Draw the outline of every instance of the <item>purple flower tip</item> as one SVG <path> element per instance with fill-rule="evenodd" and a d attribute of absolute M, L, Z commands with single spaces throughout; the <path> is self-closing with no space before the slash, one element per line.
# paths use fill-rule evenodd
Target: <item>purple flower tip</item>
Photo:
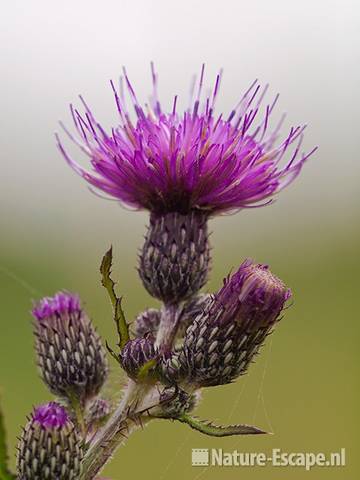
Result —
<path fill-rule="evenodd" d="M 65 426 L 69 421 L 69 417 L 64 407 L 63 407 L 55 402 L 51 402 L 35 408 L 33 414 L 33 421 L 39 423 L 43 427 L 49 429 L 60 428 Z"/>
<path fill-rule="evenodd" d="M 81 311 L 80 300 L 78 295 L 65 292 L 58 292 L 52 297 L 45 297 L 38 302 L 35 306 L 32 311 L 33 316 L 38 320 L 42 320 L 54 316 L 60 316 L 65 313 L 68 314 L 76 313 Z"/>
<path fill-rule="evenodd" d="M 212 93 L 205 96 L 203 87 L 204 73 L 203 66 L 197 87 L 193 91 L 189 107 L 182 114 L 177 112 L 177 96 L 169 112 L 163 111 L 157 93 L 157 75 L 152 67 L 153 90 L 149 104 L 144 108 L 140 104 L 125 72 L 119 90 L 111 83 L 119 115 L 119 124 L 107 132 L 100 125 L 83 99 L 84 114 L 70 106 L 75 128 L 74 136 L 62 125 L 67 135 L 89 157 L 91 168 L 85 169 L 70 157 L 57 135 L 58 146 L 69 165 L 93 187 L 129 206 L 161 213 L 176 212 L 185 214 L 192 210 L 202 210 L 211 214 L 265 205 L 272 202 L 271 198 L 296 178 L 306 160 L 316 149 L 301 154 L 301 145 L 305 126 L 292 127 L 280 140 L 280 130 L 284 117 L 276 124 L 271 127 L 271 118 L 278 96 L 268 104 L 262 106 L 267 87 L 263 88 L 255 81 L 228 115 L 215 115 L 215 104 L 219 90 L 221 74 L 217 76 Z M 125 105 L 123 84 L 125 84 L 135 113 L 134 122 Z"/>
<path fill-rule="evenodd" d="M 235 309 L 240 305 L 257 308 L 268 309 L 276 312 L 283 307 L 285 303 L 292 295 L 291 290 L 287 288 L 281 280 L 271 273 L 268 265 L 254 263 L 251 259 L 247 259 L 241 265 L 236 273 L 230 278 L 225 279 L 223 288 L 216 294 L 217 301 L 224 305 L 232 304 Z"/>

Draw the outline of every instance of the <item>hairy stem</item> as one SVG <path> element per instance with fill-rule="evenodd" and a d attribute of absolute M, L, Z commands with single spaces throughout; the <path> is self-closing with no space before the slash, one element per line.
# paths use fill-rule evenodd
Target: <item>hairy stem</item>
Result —
<path fill-rule="evenodd" d="M 156 340 L 155 344 L 160 352 L 163 353 L 169 352 L 172 348 L 179 326 L 179 322 L 180 316 L 178 306 L 177 304 L 168 304 L 164 306 L 164 307 Z"/>
<path fill-rule="evenodd" d="M 124 439 L 124 434 L 123 430 L 127 427 L 127 417 L 130 406 L 136 397 L 140 387 L 131 380 L 125 390 L 125 393 L 118 407 L 103 427 L 97 433 L 83 460 L 83 472 L 79 480 L 92 480 L 103 467 L 109 458 Z"/>
<path fill-rule="evenodd" d="M 79 480 L 93 480 L 102 469 L 118 447 L 127 439 L 127 437 L 137 429 L 150 421 L 151 417 L 147 415 L 148 411 L 159 404 L 159 391 L 155 384 L 139 384 L 130 380 L 125 392 L 124 396 L 118 407 L 104 426 L 96 434 L 87 452 L 83 461 L 83 473 Z"/>

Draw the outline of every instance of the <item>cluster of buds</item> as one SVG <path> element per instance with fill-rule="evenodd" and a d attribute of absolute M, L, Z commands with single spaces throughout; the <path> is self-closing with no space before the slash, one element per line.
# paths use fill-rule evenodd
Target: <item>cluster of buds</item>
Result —
<path fill-rule="evenodd" d="M 110 403 L 97 397 L 108 377 L 108 360 L 101 339 L 91 321 L 83 309 L 78 295 L 67 292 L 59 292 L 52 297 L 46 297 L 39 301 L 33 308 L 35 344 L 38 365 L 41 377 L 51 393 L 57 397 L 61 403 L 52 402 L 35 408 L 27 425 L 23 430 L 18 449 L 17 467 L 19 480 L 62 480 L 79 479 L 82 472 L 82 460 L 87 438 L 92 431 L 110 412 Z"/>
<path fill-rule="evenodd" d="M 69 165 L 91 185 L 126 205 L 150 211 L 150 222 L 139 258 L 138 273 L 147 292 L 162 303 L 158 309 L 149 309 L 139 313 L 132 325 L 127 321 L 111 275 L 112 249 L 104 256 L 101 266 L 102 283 L 110 296 L 118 337 L 119 352 L 106 346 L 127 376 L 121 402 L 113 409 L 104 394 L 104 385 L 108 377 L 108 363 L 103 343 L 82 307 L 78 296 L 64 291 L 40 300 L 33 309 L 37 361 L 43 381 L 57 400 L 36 408 L 23 431 L 18 448 L 17 475 L 18 480 L 95 480 L 125 436 L 123 432 L 154 419 L 177 420 L 204 434 L 216 436 L 262 434 L 263 430 L 247 425 L 219 426 L 199 420 L 190 414 L 197 406 L 202 388 L 229 383 L 245 373 L 267 337 L 278 321 L 291 292 L 267 267 L 246 259 L 233 275 L 226 278 L 222 287 L 213 294 L 200 292 L 207 282 L 211 264 L 208 222 L 215 215 L 268 204 L 277 193 L 294 180 L 313 151 L 299 155 L 304 127 L 296 127 L 277 145 L 280 124 L 270 129 L 270 117 L 277 99 L 267 105 L 259 122 L 255 125 L 266 90 L 254 83 L 227 117 L 215 117 L 214 109 L 220 83 L 219 74 L 211 95 L 203 98 L 203 67 L 196 93 L 184 115 L 176 112 L 176 97 L 171 113 L 163 112 L 157 94 L 157 76 L 152 66 L 153 95 L 146 111 L 141 107 L 125 72 L 124 79 L 134 106 L 136 121 L 131 120 L 124 101 L 124 92 L 113 89 L 121 123 L 107 134 L 83 100 L 85 115 L 70 107 L 77 136 L 64 129 L 70 137 L 91 159 L 91 171 L 87 170 L 71 158 L 58 137 L 58 146 Z M 289 160 L 280 166 L 287 154 Z"/>

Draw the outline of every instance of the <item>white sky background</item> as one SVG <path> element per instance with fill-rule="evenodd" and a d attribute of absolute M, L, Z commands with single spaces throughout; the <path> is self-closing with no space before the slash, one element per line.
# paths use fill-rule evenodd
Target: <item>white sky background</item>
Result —
<path fill-rule="evenodd" d="M 328 225 L 329 232 L 355 222 L 359 212 L 360 161 L 358 149 L 359 99 L 359 7 L 356 1 L 336 1 L 242 0 L 118 1 L 15 1 L 2 5 L 0 48 L 1 74 L 0 78 L 1 112 L 0 226 L 3 240 L 26 235 L 41 238 L 47 232 L 65 237 L 75 227 L 85 235 L 105 226 L 115 234 L 114 216 L 129 222 L 125 236 L 138 227 L 141 232 L 145 217 L 130 214 L 112 202 L 103 201 L 89 193 L 84 182 L 69 169 L 56 149 L 53 134 L 60 118 L 70 125 L 68 104 L 83 94 L 101 122 L 107 126 L 118 120 L 108 80 L 117 78 L 124 64 L 140 98 L 145 101 L 150 90 L 149 62 L 154 59 L 160 78 L 160 95 L 170 105 L 174 93 L 186 100 L 192 74 L 199 71 L 202 62 L 206 62 L 208 83 L 212 85 L 218 68 L 225 68 L 217 109 L 228 111 L 255 77 L 271 85 L 270 93 L 281 93 L 277 112 L 287 111 L 290 123 L 309 123 L 305 147 L 320 146 L 319 152 L 308 163 L 295 184 L 281 194 L 277 203 L 269 210 L 253 213 L 247 222 L 284 222 L 290 229 L 310 226 Z"/>

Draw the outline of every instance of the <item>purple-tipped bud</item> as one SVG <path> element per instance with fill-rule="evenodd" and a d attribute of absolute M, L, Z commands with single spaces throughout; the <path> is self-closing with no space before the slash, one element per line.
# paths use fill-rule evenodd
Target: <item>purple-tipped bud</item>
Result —
<path fill-rule="evenodd" d="M 182 350 L 171 357 L 168 363 L 179 364 L 181 368 L 172 375 L 183 375 L 185 381 L 199 386 L 210 386 L 228 383 L 245 372 L 251 361 L 278 319 L 285 303 L 291 295 L 290 290 L 263 265 L 256 265 L 247 259 L 232 277 L 225 280 L 224 285 L 204 310 L 187 329 Z"/>
<path fill-rule="evenodd" d="M 210 249 L 208 240 L 207 221 L 208 216 L 204 213 L 194 211 L 186 215 L 178 213 L 168 213 L 163 215 L 152 213 L 150 219 L 150 224 L 140 258 L 139 273 L 145 287 L 150 294 L 166 303 L 176 303 L 191 297 L 199 291 L 207 280 L 210 261 Z"/>
<path fill-rule="evenodd" d="M 126 344 L 122 350 L 120 354 L 120 361 L 123 368 L 131 378 L 136 378 L 138 374 L 140 369 L 148 362 L 156 358 L 157 354 L 154 344 L 154 340 L 152 336 L 147 334 L 147 336 L 130 340 Z"/>
<path fill-rule="evenodd" d="M 83 454 L 81 440 L 65 409 L 54 401 L 49 403 L 35 408 L 29 421 L 24 429 L 18 447 L 17 466 L 18 480 L 73 480 L 78 479 L 81 473 L 81 465 Z"/>
<path fill-rule="evenodd" d="M 57 396 L 64 397 L 75 395 L 84 401 L 96 395 L 105 382 L 108 372 L 108 365 L 105 351 L 102 345 L 101 340 L 91 322 L 81 307 L 79 297 L 66 292 L 59 292 L 53 297 L 46 297 L 39 302 L 33 310 L 38 362 L 43 380 L 52 392 Z"/>

